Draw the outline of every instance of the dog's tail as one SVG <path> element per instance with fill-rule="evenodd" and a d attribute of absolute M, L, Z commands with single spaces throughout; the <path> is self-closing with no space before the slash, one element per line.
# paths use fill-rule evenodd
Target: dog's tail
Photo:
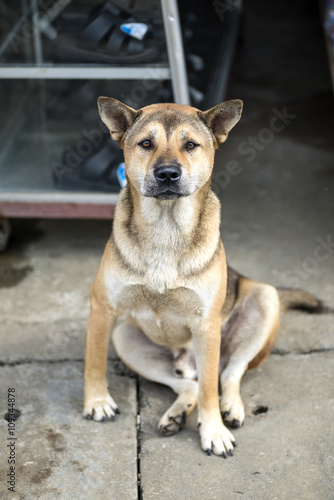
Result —
<path fill-rule="evenodd" d="M 277 288 L 278 293 L 281 305 L 282 312 L 286 312 L 290 310 L 297 310 L 313 314 L 323 314 L 334 313 L 334 309 L 324 305 L 322 301 L 312 294 L 299 289 Z"/>

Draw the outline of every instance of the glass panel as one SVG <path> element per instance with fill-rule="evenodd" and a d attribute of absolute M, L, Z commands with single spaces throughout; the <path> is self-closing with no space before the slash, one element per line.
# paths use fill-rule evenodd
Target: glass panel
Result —
<path fill-rule="evenodd" d="M 0 153 L 0 191 L 23 192 L 60 191 L 117 192 L 120 188 L 116 169 L 122 161 L 122 154 L 118 144 L 111 140 L 107 129 L 100 120 L 96 106 L 97 97 L 101 95 L 112 96 L 136 108 L 171 97 L 170 82 L 155 80 L 122 81 L 82 80 L 0 80 L 0 116 L 2 125 L 0 135 L 1 146 Z"/>

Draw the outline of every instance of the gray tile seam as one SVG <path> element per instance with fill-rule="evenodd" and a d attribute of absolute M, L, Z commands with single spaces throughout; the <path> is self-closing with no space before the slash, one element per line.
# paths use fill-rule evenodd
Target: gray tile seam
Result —
<path fill-rule="evenodd" d="M 61 359 L 52 359 L 48 360 L 34 359 L 25 359 L 13 361 L 6 361 L 0 360 L 0 368 L 5 367 L 18 366 L 28 364 L 51 364 L 74 363 L 84 363 L 84 359 L 78 358 L 73 359 L 69 358 L 63 358 Z M 270 356 L 303 356 L 312 354 L 327 353 L 334 351 L 334 345 L 333 347 L 317 348 L 305 350 L 300 349 L 290 350 L 285 350 L 274 347 L 273 351 L 270 354 Z M 126 376 L 130 378 L 135 378 L 134 374 L 120 373 L 116 373 L 121 376 Z M 120 360 L 117 358 L 108 358 L 108 362 L 117 362 Z"/>
<path fill-rule="evenodd" d="M 82 358 L 62 358 L 58 359 L 23 359 L 14 361 L 4 361 L 0 360 L 0 367 L 9 366 L 17 366 L 27 364 L 50 364 L 73 363 L 83 363 L 86 361 Z M 108 362 L 114 362 L 119 361 L 119 358 L 108 358 Z"/>
<path fill-rule="evenodd" d="M 142 436 L 141 421 L 141 412 L 140 389 L 140 378 L 137 374 L 136 379 L 136 398 L 137 408 L 136 423 L 136 427 L 137 435 L 136 433 L 137 449 L 137 500 L 143 500 L 143 494 L 141 478 L 141 440 Z"/>

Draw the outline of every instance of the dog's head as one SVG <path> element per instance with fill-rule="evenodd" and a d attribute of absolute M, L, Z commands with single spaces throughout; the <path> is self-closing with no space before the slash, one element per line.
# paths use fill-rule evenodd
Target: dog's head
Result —
<path fill-rule="evenodd" d="M 171 200 L 184 196 L 191 195 L 200 189 L 210 180 L 214 162 L 214 151 L 227 137 L 229 132 L 239 120 L 242 112 L 242 100 L 232 100 L 224 102 L 204 112 L 189 106 L 173 104 L 155 104 L 136 110 L 114 99 L 101 96 L 98 100 L 98 107 L 101 118 L 109 129 L 113 139 L 119 142 L 124 152 L 127 181 L 142 195 L 162 200 Z"/>

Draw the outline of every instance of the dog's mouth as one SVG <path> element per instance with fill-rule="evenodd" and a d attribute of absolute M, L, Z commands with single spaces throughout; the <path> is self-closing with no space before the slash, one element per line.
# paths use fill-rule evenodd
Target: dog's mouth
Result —
<path fill-rule="evenodd" d="M 159 200 L 171 200 L 179 198 L 182 196 L 186 196 L 185 195 L 177 191 L 174 191 L 169 189 L 159 193 L 153 195 L 153 197 L 154 197 Z"/>
<path fill-rule="evenodd" d="M 172 187 L 170 186 L 157 186 L 154 182 L 153 186 L 152 183 L 145 183 L 141 190 L 142 194 L 146 197 L 150 197 L 154 198 L 158 200 L 173 200 L 177 199 L 181 197 L 187 196 L 190 194 L 188 189 L 184 186 L 176 185 Z"/>

